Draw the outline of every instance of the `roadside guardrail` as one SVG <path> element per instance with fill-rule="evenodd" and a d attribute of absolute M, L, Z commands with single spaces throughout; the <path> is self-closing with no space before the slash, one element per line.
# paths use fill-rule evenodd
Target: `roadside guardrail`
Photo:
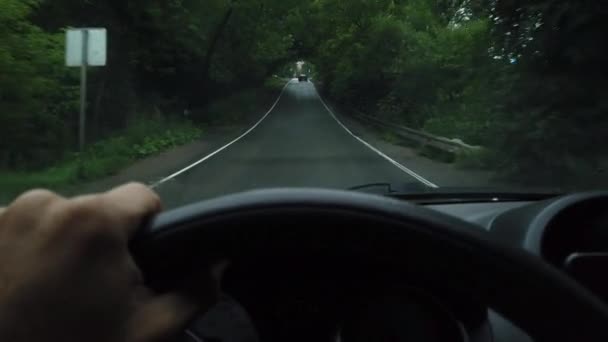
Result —
<path fill-rule="evenodd" d="M 476 151 L 482 148 L 482 147 L 467 144 L 459 139 L 451 139 L 434 135 L 424 132 L 412 129 L 395 123 L 382 120 L 368 115 L 356 110 L 352 110 L 353 115 L 356 119 L 379 127 L 391 129 L 391 132 L 402 138 L 420 143 L 423 146 L 427 146 L 452 154 L 459 154 L 459 153 Z"/>

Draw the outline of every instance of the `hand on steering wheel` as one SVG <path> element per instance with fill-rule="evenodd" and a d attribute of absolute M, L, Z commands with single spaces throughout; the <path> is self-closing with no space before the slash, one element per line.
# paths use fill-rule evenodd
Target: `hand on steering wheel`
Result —
<path fill-rule="evenodd" d="M 158 341 L 177 333 L 200 308 L 198 304 L 211 305 L 217 294 L 217 285 L 208 276 L 199 285 L 207 290 L 202 292 L 205 296 L 196 302 L 175 292 L 157 295 L 144 286 L 142 275 L 132 258 L 128 248 L 129 240 L 143 223 L 161 210 L 159 197 L 143 185 L 129 184 L 100 195 L 78 197 L 68 200 L 48 191 L 32 191 L 23 195 L 0 213 L 0 340 L 14 342 L 47 341 L 79 342 Z"/>

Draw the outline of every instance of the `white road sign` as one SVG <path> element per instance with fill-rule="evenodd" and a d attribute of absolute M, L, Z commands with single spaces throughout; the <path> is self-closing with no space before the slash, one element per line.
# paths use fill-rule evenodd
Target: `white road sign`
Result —
<path fill-rule="evenodd" d="M 79 142 L 80 152 L 84 151 L 85 145 L 86 116 L 87 100 L 87 70 L 89 66 L 106 66 L 107 31 L 103 28 L 79 28 L 77 29 L 69 29 L 66 33 L 66 65 L 69 67 L 80 67 L 81 78 L 80 81 L 80 105 L 79 128 Z"/>
<path fill-rule="evenodd" d="M 82 67 L 86 62 L 86 66 L 106 66 L 107 32 L 105 28 L 79 28 L 77 29 L 68 29 L 66 35 L 66 65 L 72 67 Z M 85 46 L 87 51 L 85 52 Z"/>

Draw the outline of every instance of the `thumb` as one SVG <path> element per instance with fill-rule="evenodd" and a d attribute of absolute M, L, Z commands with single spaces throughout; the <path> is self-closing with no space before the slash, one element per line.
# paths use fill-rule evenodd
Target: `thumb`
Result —
<path fill-rule="evenodd" d="M 128 342 L 162 342 L 178 336 L 188 323 L 198 313 L 198 307 L 196 303 L 187 299 L 186 297 L 176 294 L 167 294 L 153 297 L 138 306 L 137 310 L 132 317 L 128 329 Z"/>

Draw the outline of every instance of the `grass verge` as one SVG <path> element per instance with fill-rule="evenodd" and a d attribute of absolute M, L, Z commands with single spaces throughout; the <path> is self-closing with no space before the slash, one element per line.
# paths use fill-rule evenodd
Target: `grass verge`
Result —
<path fill-rule="evenodd" d="M 0 203 L 6 203 L 22 192 L 34 188 L 47 188 L 59 190 L 67 186 L 97 179 L 111 175 L 135 161 L 190 142 L 200 137 L 203 133 L 202 129 L 189 122 L 147 121 L 137 121 L 119 135 L 103 140 L 92 145 L 82 153 L 70 155 L 49 168 L 34 172 L 12 171 L 0 171 Z"/>
<path fill-rule="evenodd" d="M 489 149 L 483 148 L 479 148 L 481 149 L 471 151 L 463 152 L 456 155 L 455 162 L 456 166 L 462 169 L 492 170 L 492 167 L 495 163 L 495 157 Z"/>
<path fill-rule="evenodd" d="M 395 144 L 395 145 L 400 143 L 400 139 L 397 135 L 390 131 L 389 131 L 386 130 L 381 133 L 381 139 L 390 144 Z"/>
<path fill-rule="evenodd" d="M 438 161 L 446 163 L 453 163 L 455 160 L 455 154 L 450 152 L 445 151 L 430 145 L 420 145 L 417 149 L 417 153 L 421 156 L 427 157 L 427 158 Z"/>

